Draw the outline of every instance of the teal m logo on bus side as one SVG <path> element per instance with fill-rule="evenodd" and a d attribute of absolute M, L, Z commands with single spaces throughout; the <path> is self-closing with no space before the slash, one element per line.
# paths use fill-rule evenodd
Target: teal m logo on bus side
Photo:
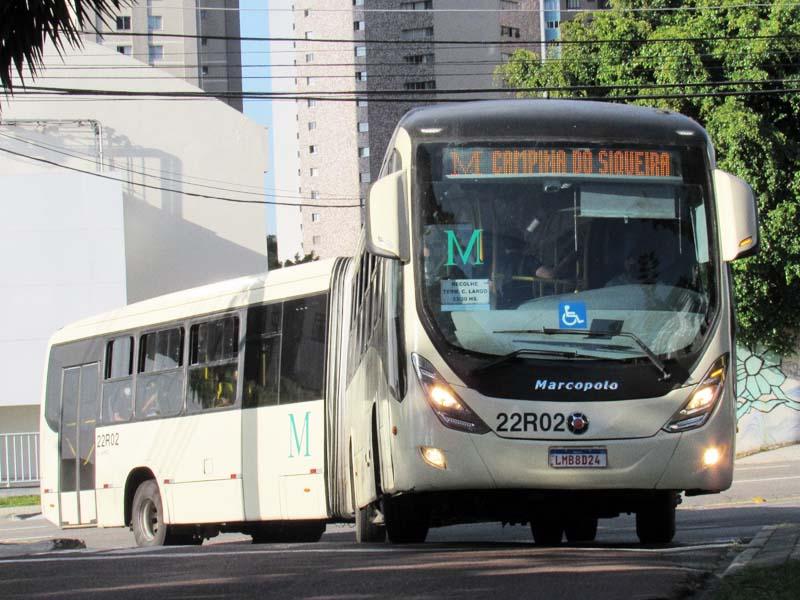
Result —
<path fill-rule="evenodd" d="M 474 249 L 475 255 L 473 265 L 479 265 L 483 263 L 482 229 L 476 229 L 473 231 L 465 249 L 461 246 L 454 230 L 450 229 L 444 231 L 447 235 L 447 259 L 446 266 L 456 266 L 455 257 L 456 250 L 462 263 L 467 265 L 470 261 L 470 257 Z"/>
<path fill-rule="evenodd" d="M 289 413 L 289 435 L 290 439 L 289 450 L 289 457 L 294 459 L 296 451 L 297 456 L 310 457 L 310 437 L 309 433 L 310 411 L 307 411 L 304 417 L 301 431 L 298 436 L 297 427 L 294 414 Z"/>

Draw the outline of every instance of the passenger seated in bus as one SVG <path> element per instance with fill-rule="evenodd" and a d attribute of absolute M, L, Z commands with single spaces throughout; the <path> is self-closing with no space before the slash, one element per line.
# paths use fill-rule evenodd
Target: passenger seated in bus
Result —
<path fill-rule="evenodd" d="M 130 420 L 131 406 L 131 385 L 126 385 L 121 394 L 115 394 L 111 400 L 111 422 L 124 422 Z"/>
<path fill-rule="evenodd" d="M 158 385 L 156 381 L 152 380 L 147 382 L 145 389 L 145 400 L 141 407 L 140 414 L 145 417 L 159 416 L 160 412 L 159 408 L 158 393 Z"/>
<path fill-rule="evenodd" d="M 235 393 L 235 383 L 221 379 L 217 382 L 216 398 L 214 403 L 214 407 L 225 407 L 234 405 Z M 236 381 L 237 374 L 234 371 L 233 381 Z"/>

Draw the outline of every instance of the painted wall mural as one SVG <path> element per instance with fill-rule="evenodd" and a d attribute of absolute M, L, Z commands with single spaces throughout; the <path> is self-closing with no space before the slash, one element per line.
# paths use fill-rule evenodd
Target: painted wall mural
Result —
<path fill-rule="evenodd" d="M 754 352 L 742 347 L 737 347 L 737 420 L 738 424 L 737 453 L 742 454 L 777 445 L 800 441 L 800 363 L 797 356 L 783 359 L 775 353 L 759 349 Z"/>

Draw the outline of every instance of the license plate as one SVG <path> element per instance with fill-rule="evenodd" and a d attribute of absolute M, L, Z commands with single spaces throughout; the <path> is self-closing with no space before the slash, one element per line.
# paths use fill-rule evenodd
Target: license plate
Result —
<path fill-rule="evenodd" d="M 553 468 L 607 468 L 607 448 L 593 447 L 595 448 L 549 448 L 549 465 Z"/>

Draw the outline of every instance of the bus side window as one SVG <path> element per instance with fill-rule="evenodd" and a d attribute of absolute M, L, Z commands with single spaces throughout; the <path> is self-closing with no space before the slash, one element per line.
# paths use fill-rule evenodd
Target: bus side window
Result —
<path fill-rule="evenodd" d="M 152 418 L 179 415 L 183 406 L 183 349 L 184 331 L 183 327 L 174 327 L 145 334 L 141 336 L 139 344 L 139 365 L 136 385 L 135 412 L 136 418 Z"/>
<path fill-rule="evenodd" d="M 133 414 L 133 384 L 132 380 L 134 340 L 133 336 L 121 336 L 108 341 L 106 347 L 102 399 L 101 420 L 102 424 L 109 424 L 129 421 Z"/>
<path fill-rule="evenodd" d="M 247 314 L 247 338 L 245 350 L 243 408 L 277 405 L 279 400 L 279 380 L 283 303 L 276 303 L 269 305 L 250 307 Z"/>
<path fill-rule="evenodd" d="M 188 378 L 188 410 L 203 410 L 233 406 L 236 402 L 238 371 L 239 316 L 229 316 L 210 321 L 193 324 L 190 330 L 190 348 Z"/>
<path fill-rule="evenodd" d="M 325 359 L 327 294 L 318 295 L 284 302 L 283 339 L 280 362 L 280 404 L 322 399 L 325 367 Z"/>

